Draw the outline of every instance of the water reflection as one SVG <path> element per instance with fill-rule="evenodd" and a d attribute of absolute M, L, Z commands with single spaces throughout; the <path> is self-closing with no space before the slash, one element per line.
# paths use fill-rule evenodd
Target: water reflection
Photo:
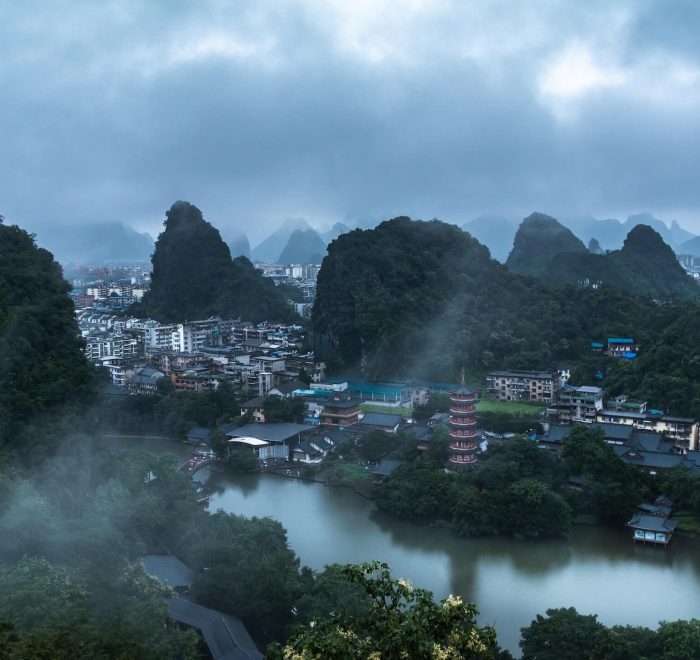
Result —
<path fill-rule="evenodd" d="M 570 539 L 546 541 L 517 542 L 502 538 L 460 539 L 447 529 L 423 527 L 393 519 L 377 511 L 373 503 L 345 489 L 329 489 L 323 486 L 266 475 L 212 475 L 216 490 L 211 501 L 211 510 L 220 509 L 249 516 L 271 516 L 287 527 L 289 541 L 303 563 L 317 569 L 331 562 L 359 562 L 378 559 L 390 564 L 394 573 L 434 592 L 439 599 L 453 592 L 478 605 L 481 623 L 496 624 L 502 645 L 516 652 L 520 628 L 529 624 L 536 614 L 552 607 L 574 606 L 582 612 L 597 613 L 605 624 L 655 625 L 661 619 L 697 617 L 700 588 L 700 562 L 697 544 L 678 538 L 668 550 L 634 545 L 625 530 L 584 527 L 575 528 Z M 672 598 L 657 598 L 658 594 L 673 594 Z"/>
<path fill-rule="evenodd" d="M 502 646 L 518 654 L 519 629 L 550 607 L 575 606 L 581 613 L 597 613 L 603 623 L 655 626 L 659 620 L 700 617 L 700 543 L 677 537 L 668 549 L 633 544 L 626 530 L 577 526 L 568 540 L 517 542 L 501 538 L 461 539 L 447 529 L 423 527 L 396 520 L 377 511 L 374 504 L 348 490 L 267 475 L 234 475 L 203 470 L 195 477 L 213 487 L 209 511 L 223 510 L 244 516 L 269 516 L 281 522 L 288 531 L 289 542 L 303 563 L 317 570 L 329 563 L 356 563 L 376 559 L 389 563 L 394 573 L 434 592 L 439 599 L 453 593 L 477 604 L 481 623 L 496 625 Z M 157 456 L 169 453 L 186 459 L 190 448 L 166 440 L 110 439 L 108 446 L 126 449 L 146 449 Z"/>

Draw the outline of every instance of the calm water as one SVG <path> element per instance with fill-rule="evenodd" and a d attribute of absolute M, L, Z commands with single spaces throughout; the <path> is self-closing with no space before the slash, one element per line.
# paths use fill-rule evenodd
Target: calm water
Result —
<path fill-rule="evenodd" d="M 700 618 L 700 543 L 676 537 L 668 549 L 634 545 L 626 531 L 591 527 L 576 528 L 570 540 L 519 543 L 505 539 L 460 539 L 447 530 L 421 527 L 378 514 L 373 503 L 346 489 L 329 489 L 322 485 L 266 475 L 230 475 L 200 470 L 195 477 L 215 488 L 208 507 L 246 516 L 269 516 L 281 522 L 287 530 L 290 544 L 303 563 L 317 570 L 329 563 L 355 563 L 377 559 L 390 564 L 393 573 L 433 592 L 439 598 L 455 593 L 477 604 L 481 622 L 496 625 L 501 645 L 518 654 L 519 629 L 550 607 L 573 606 L 583 613 L 597 613 L 603 623 L 655 626 L 659 620 Z M 107 440 L 109 446 L 122 449 L 145 449 L 157 455 L 172 453 L 184 462 L 191 452 L 189 447 L 167 440 L 123 438 Z"/>
<path fill-rule="evenodd" d="M 459 539 L 447 530 L 426 528 L 398 521 L 377 513 L 373 503 L 346 489 L 329 489 L 322 485 L 266 475 L 229 475 L 200 471 L 197 478 L 216 488 L 210 499 L 210 511 L 219 509 L 247 516 L 270 516 L 282 523 L 288 532 L 289 542 L 303 563 L 317 570 L 329 563 L 361 562 L 377 559 L 390 564 L 393 574 L 409 579 L 413 584 L 430 589 L 439 597 L 455 593 L 477 604 L 481 622 L 496 625 L 501 645 L 517 653 L 520 628 L 529 624 L 535 615 L 551 607 L 574 606 L 582 613 L 597 613 L 605 624 L 636 624 L 654 627 L 659 620 L 700 617 L 700 543 L 676 538 L 669 549 L 635 546 L 626 532 L 592 527 L 577 528 L 570 541 L 515 542 L 505 539 Z"/>

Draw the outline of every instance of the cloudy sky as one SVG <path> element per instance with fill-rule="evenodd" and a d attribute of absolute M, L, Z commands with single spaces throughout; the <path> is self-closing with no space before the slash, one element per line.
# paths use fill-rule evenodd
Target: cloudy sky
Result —
<path fill-rule="evenodd" d="M 0 212 L 10 221 L 36 229 L 43 224 L 121 219 L 156 234 L 166 208 L 177 198 L 192 201 L 220 228 L 239 226 L 255 241 L 287 217 L 303 217 L 320 226 L 344 219 L 386 218 L 401 214 L 422 218 L 438 217 L 459 224 L 481 213 L 501 213 L 515 219 L 537 209 L 558 216 L 591 212 L 601 217 L 622 217 L 644 209 L 700 232 L 700 3 L 693 0 L 574 1 L 354 0 L 209 0 L 0 2 Z"/>

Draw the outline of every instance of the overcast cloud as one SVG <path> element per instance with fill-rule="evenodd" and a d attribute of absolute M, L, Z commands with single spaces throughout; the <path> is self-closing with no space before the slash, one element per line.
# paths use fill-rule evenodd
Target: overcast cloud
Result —
<path fill-rule="evenodd" d="M 256 242 L 286 217 L 304 217 L 319 227 L 348 218 L 410 216 L 462 223 L 481 213 L 494 212 L 516 218 L 538 209 L 559 216 L 590 212 L 602 217 L 622 217 L 646 209 L 700 233 L 700 2 L 690 1 L 489 2 L 426 0 L 322 0 L 254 2 L 244 0 L 0 2 L 0 211 L 10 221 L 37 229 L 44 223 L 121 219 L 156 234 L 166 208 L 177 198 L 192 201 L 219 227 L 239 226 Z"/>

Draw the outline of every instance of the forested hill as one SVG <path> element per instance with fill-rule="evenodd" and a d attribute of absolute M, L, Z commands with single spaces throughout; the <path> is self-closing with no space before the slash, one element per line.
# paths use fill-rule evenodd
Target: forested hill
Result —
<path fill-rule="evenodd" d="M 294 315 L 283 294 L 272 281 L 262 276 L 244 256 L 231 260 L 230 250 L 216 229 L 204 219 L 200 210 L 189 202 L 177 201 L 166 214 L 165 229 L 158 238 L 152 261 L 153 267 L 151 288 L 139 305 L 132 308 L 133 312 L 166 322 L 200 319 L 215 315 L 241 317 L 251 321 L 292 319 Z"/>
<path fill-rule="evenodd" d="M 546 269 L 552 257 L 560 253 L 587 253 L 585 245 L 569 230 L 552 217 L 539 213 L 533 213 L 522 221 L 515 235 L 513 246 L 506 262 L 507 267 L 511 272 L 527 275 L 540 276 Z"/>
<path fill-rule="evenodd" d="M 0 224 L 0 448 L 20 447 L 29 422 L 36 423 L 49 413 L 79 400 L 90 393 L 92 386 L 90 369 L 83 355 L 72 302 L 68 296 L 69 286 L 62 276 L 61 268 L 48 251 L 37 247 L 31 235 L 16 226 Z"/>
<path fill-rule="evenodd" d="M 631 229 L 621 249 L 603 254 L 593 254 L 565 227 L 552 218 L 539 214 L 534 214 L 524 220 L 515 237 L 513 249 L 508 258 L 507 267 L 513 272 L 535 276 L 551 286 L 590 284 L 609 286 L 640 296 L 651 296 L 658 299 L 674 295 L 690 298 L 700 297 L 700 288 L 687 276 L 678 262 L 672 250 L 652 227 L 645 225 L 636 225 Z"/>
<path fill-rule="evenodd" d="M 588 349 L 591 338 L 629 331 L 648 304 L 614 291 L 597 292 L 589 289 L 552 290 L 535 280 L 515 275 L 490 257 L 486 248 L 456 227 L 438 221 L 420 222 L 403 217 L 382 223 L 373 230 L 354 230 L 332 242 L 319 274 L 313 321 L 316 338 L 325 337 L 336 349 L 334 354 L 344 368 L 360 367 L 370 377 L 410 376 L 454 380 L 462 367 L 481 370 L 500 367 L 537 368 L 574 361 Z"/>

